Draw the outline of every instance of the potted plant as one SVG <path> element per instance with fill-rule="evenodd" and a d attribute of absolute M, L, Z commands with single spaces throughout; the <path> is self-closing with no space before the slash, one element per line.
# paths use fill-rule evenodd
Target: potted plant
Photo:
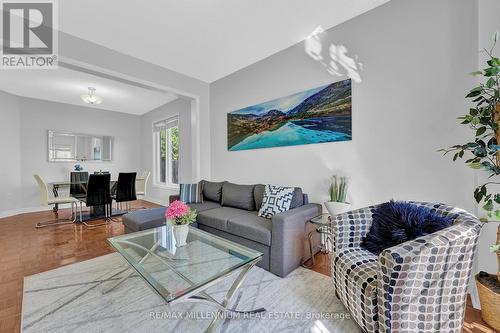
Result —
<path fill-rule="evenodd" d="M 179 247 L 186 245 L 186 241 L 189 230 L 189 224 L 193 223 L 196 219 L 197 215 L 195 210 L 191 209 L 187 204 L 181 201 L 177 200 L 170 204 L 165 213 L 167 224 L 172 225 L 174 237 L 176 241 L 176 246 Z"/>
<path fill-rule="evenodd" d="M 499 37 L 498 31 L 494 36 L 493 48 L 483 51 L 488 55 L 487 66 L 484 70 L 471 73 L 482 78 L 483 83 L 471 90 L 466 97 L 472 99 L 474 105 L 465 116 L 459 118 L 462 124 L 468 125 L 475 133 L 474 139 L 470 142 L 441 150 L 444 154 L 453 153 L 453 161 L 466 157 L 465 163 L 471 168 L 484 170 L 488 176 L 488 181 L 474 189 L 474 197 L 477 203 L 481 205 L 486 213 L 486 217 L 481 219 L 485 222 L 495 220 L 500 221 L 500 194 L 498 190 L 500 170 L 500 58 L 494 56 L 493 51 Z M 491 246 L 491 250 L 497 254 L 499 268 L 496 276 L 481 272 L 476 278 L 484 321 L 494 328 L 500 331 L 500 225 L 499 223 L 496 245 Z"/>
<path fill-rule="evenodd" d="M 330 201 L 325 202 L 325 205 L 330 215 L 334 216 L 349 210 L 350 204 L 346 200 L 348 185 L 348 178 L 344 176 L 340 176 L 334 175 L 332 178 L 330 187 L 329 191 L 330 197 Z"/>

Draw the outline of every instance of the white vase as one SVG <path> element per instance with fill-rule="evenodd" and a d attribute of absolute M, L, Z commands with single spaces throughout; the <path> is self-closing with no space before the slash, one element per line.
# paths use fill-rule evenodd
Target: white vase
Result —
<path fill-rule="evenodd" d="M 348 211 L 352 208 L 350 203 L 340 202 L 335 202 L 329 201 L 324 203 L 327 209 L 331 216 L 334 216 Z"/>
<path fill-rule="evenodd" d="M 172 225 L 173 229 L 173 232 L 176 243 L 176 247 L 181 247 L 186 245 L 187 243 L 186 242 L 189 230 L 189 226 L 187 224 L 183 225 L 174 225 L 176 224 Z"/>

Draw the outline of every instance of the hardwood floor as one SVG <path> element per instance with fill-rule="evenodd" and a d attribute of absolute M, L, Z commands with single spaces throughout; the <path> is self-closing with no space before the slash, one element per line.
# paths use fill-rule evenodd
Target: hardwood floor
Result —
<path fill-rule="evenodd" d="M 119 222 L 113 222 L 106 226 L 95 228 L 89 228 L 79 225 L 70 225 L 37 229 L 34 226 L 36 222 L 53 219 L 52 211 L 29 213 L 0 219 L 0 332 L 20 332 L 20 327 L 23 287 L 23 277 L 32 275 L 66 265 L 115 252 L 106 241 L 107 237 L 123 234 L 123 225 Z M 480 312 L 468 306 L 466 313 L 466 320 L 464 333 L 494 333 L 481 321 Z M 312 269 L 323 274 L 330 275 L 330 267 L 329 254 L 316 254 L 316 265 Z M 133 202 L 132 207 L 157 207 L 158 205 L 143 201 Z M 63 210 L 60 214 L 68 214 L 67 210 Z"/>
<path fill-rule="evenodd" d="M 53 214 L 50 210 L 45 212 L 29 213 L 0 219 L 0 332 L 20 332 L 20 326 L 23 286 L 23 277 L 53 269 L 62 266 L 104 255 L 115 251 L 107 243 L 106 238 L 124 233 L 122 222 L 112 222 L 108 225 L 95 228 L 88 228 L 81 225 L 68 225 L 35 229 L 36 222 L 53 219 Z M 143 201 L 138 201 L 133 203 L 132 207 L 157 207 L 158 205 Z M 64 216 L 68 214 L 68 210 L 62 210 L 60 215 Z"/>

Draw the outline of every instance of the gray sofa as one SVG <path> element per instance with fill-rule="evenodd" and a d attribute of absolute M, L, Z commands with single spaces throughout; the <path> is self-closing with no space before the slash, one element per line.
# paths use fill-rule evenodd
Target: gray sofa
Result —
<path fill-rule="evenodd" d="M 306 240 L 307 233 L 314 229 L 314 225 L 306 222 L 321 213 L 321 205 L 309 203 L 307 195 L 302 193 L 301 188 L 295 188 L 294 195 L 290 210 L 276 215 L 271 219 L 261 218 L 257 214 L 262 202 L 264 191 L 264 185 L 239 185 L 226 182 L 214 182 L 202 181 L 203 191 L 203 203 L 188 204 L 198 212 L 197 222 L 192 226 L 243 245 L 263 253 L 264 255 L 258 265 L 276 275 L 283 277 L 299 266 L 303 258 L 308 258 L 309 252 Z M 165 222 L 164 214 L 166 207 L 137 211 L 124 215 L 123 221 L 126 233 L 162 226 Z M 315 251 L 319 242 L 319 238 L 314 236 Z M 169 202 L 177 200 L 179 196 L 171 196 Z"/>

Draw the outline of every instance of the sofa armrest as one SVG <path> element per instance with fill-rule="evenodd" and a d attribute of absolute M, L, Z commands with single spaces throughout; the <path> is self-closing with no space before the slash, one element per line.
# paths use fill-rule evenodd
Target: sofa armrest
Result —
<path fill-rule="evenodd" d="M 180 195 L 176 194 L 177 195 L 170 195 L 169 198 L 169 204 L 170 204 L 175 201 L 180 199 Z"/>
<path fill-rule="evenodd" d="M 321 205 L 317 204 L 307 204 L 276 215 L 272 219 L 272 231 L 271 258 L 270 271 L 274 274 L 283 277 L 299 266 L 304 254 L 304 243 L 306 239 L 306 222 L 321 213 Z"/>
<path fill-rule="evenodd" d="M 419 317 L 440 318 L 431 329 L 438 331 L 461 332 L 468 284 L 472 269 L 473 259 L 481 227 L 481 223 L 475 218 L 464 217 L 460 223 L 432 234 L 403 243 L 385 250 L 379 255 L 379 263 L 380 271 L 377 279 L 379 328 L 380 332 L 391 332 L 400 327 L 402 321 L 408 321 L 415 309 L 419 309 Z M 430 323 L 419 319 L 417 324 L 426 326 Z M 452 310 L 453 317 L 449 317 L 448 309 Z"/>
<path fill-rule="evenodd" d="M 362 208 L 343 213 L 335 216 L 331 223 L 332 230 L 334 241 L 334 251 L 338 251 L 347 248 L 356 248 L 360 247 L 361 241 L 367 234 L 372 224 L 372 211 L 377 206 L 371 206 L 369 207 Z"/>

